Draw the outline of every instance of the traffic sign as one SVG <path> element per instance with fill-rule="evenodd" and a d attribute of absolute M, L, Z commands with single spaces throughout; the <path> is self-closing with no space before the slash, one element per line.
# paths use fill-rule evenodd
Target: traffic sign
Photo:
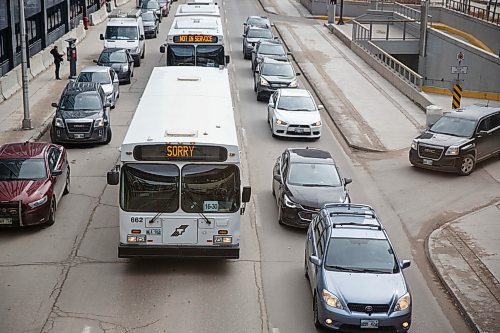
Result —
<path fill-rule="evenodd" d="M 462 52 L 458 52 L 460 53 L 457 53 L 457 60 L 461 61 L 464 60 L 464 54 Z"/>
<path fill-rule="evenodd" d="M 468 66 L 451 66 L 451 74 L 467 74 L 468 70 Z"/>

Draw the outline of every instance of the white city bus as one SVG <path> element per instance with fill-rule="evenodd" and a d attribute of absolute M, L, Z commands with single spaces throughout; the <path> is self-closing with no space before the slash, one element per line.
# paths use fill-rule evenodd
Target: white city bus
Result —
<path fill-rule="evenodd" d="M 150 256 L 239 258 L 240 228 L 240 218 L 250 197 L 251 187 L 243 187 L 241 183 L 240 154 L 234 118 L 227 68 L 167 67 L 155 67 L 152 72 L 121 147 L 120 164 L 108 173 L 108 185 L 120 184 L 119 195 L 119 217 L 120 239 L 117 257 L 124 258 Z"/>
<path fill-rule="evenodd" d="M 212 16 L 182 16 L 175 17 L 167 37 L 166 43 L 160 47 L 160 53 L 166 53 L 166 66 L 187 66 L 214 67 L 225 66 L 229 61 L 229 55 L 225 55 L 225 41 L 223 29 L 220 17 Z"/>
<path fill-rule="evenodd" d="M 175 17 L 188 16 L 205 16 L 220 17 L 220 10 L 218 6 L 214 4 L 199 5 L 197 4 L 183 4 L 178 6 Z"/>

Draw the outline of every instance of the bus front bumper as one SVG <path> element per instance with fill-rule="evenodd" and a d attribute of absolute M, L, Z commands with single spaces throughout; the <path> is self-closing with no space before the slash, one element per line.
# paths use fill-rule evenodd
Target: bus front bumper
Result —
<path fill-rule="evenodd" d="M 198 246 L 160 245 L 162 246 L 154 245 L 133 245 L 120 243 L 118 247 L 118 258 L 125 258 L 150 257 L 176 257 L 199 258 L 239 259 L 239 246 Z"/>

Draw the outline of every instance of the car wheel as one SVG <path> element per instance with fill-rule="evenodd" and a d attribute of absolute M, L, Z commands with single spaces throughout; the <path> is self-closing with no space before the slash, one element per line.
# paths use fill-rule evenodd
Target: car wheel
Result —
<path fill-rule="evenodd" d="M 469 154 L 467 154 L 461 158 L 458 173 L 462 176 L 466 176 L 471 174 L 475 166 L 475 159 L 473 155 Z"/>
<path fill-rule="evenodd" d="M 256 100 L 259 101 L 263 100 L 262 99 L 261 96 L 262 95 L 257 92 L 256 96 Z"/>
<path fill-rule="evenodd" d="M 305 252 L 304 254 L 304 274 L 305 278 L 309 280 L 309 277 L 307 267 L 307 258 Z"/>
<path fill-rule="evenodd" d="M 274 128 L 274 124 L 272 123 L 272 119 L 270 125 L 270 126 L 272 134 L 272 137 L 277 137 L 277 135 L 275 133 Z"/>
<path fill-rule="evenodd" d="M 284 225 L 282 215 L 282 210 L 280 206 L 278 208 L 278 222 L 280 225 Z"/>
<path fill-rule="evenodd" d="M 50 206 L 49 215 L 48 219 L 46 223 L 47 226 L 51 226 L 55 223 L 55 219 L 56 205 L 55 198 L 52 198 Z"/>
<path fill-rule="evenodd" d="M 68 166 L 67 173 L 67 174 L 65 186 L 63 193 L 63 195 L 65 195 L 69 193 L 70 191 L 70 170 Z"/>
<path fill-rule="evenodd" d="M 128 78 L 127 79 L 124 83 L 126 84 L 130 84 L 131 82 L 131 78 L 132 74 L 129 74 Z"/>
<path fill-rule="evenodd" d="M 274 181 L 273 179 L 272 186 L 272 193 L 273 197 L 276 197 L 276 194 L 274 188 Z"/>
<path fill-rule="evenodd" d="M 318 328 L 322 327 L 322 326 L 319 320 L 318 305 L 317 297 L 316 292 L 313 297 L 313 321 L 316 328 Z"/>
<path fill-rule="evenodd" d="M 106 140 L 105 139 L 104 144 L 109 144 L 111 142 L 112 136 L 112 132 L 110 127 L 109 125 L 107 129 Z"/>
<path fill-rule="evenodd" d="M 139 67 L 141 66 L 141 62 L 140 58 L 142 57 L 138 58 L 138 59 L 134 61 L 134 65 L 135 67 Z"/>
<path fill-rule="evenodd" d="M 254 80 L 254 92 L 257 92 L 257 85 L 255 79 Z"/>
<path fill-rule="evenodd" d="M 53 126 L 50 131 L 50 138 L 52 143 L 57 143 L 55 139 L 54 131 Z"/>
<path fill-rule="evenodd" d="M 144 45 L 143 51 L 141 57 L 141 59 L 144 59 L 145 55 L 145 47 Z"/>

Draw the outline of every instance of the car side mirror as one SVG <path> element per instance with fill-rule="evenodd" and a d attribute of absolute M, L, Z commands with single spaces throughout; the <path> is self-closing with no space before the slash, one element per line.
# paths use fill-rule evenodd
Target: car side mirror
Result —
<path fill-rule="evenodd" d="M 246 34 L 243 34 L 242 37 L 245 38 L 246 38 Z"/>
<path fill-rule="evenodd" d="M 242 24 L 245 26 L 248 24 L 245 22 Z"/>
<path fill-rule="evenodd" d="M 110 185 L 117 185 L 119 182 L 119 170 L 116 168 L 112 170 L 107 172 L 107 183 Z"/>
<path fill-rule="evenodd" d="M 321 259 L 320 259 L 316 256 L 312 255 L 309 257 L 309 261 L 315 265 L 318 266 L 322 265 L 321 264 Z"/>
<path fill-rule="evenodd" d="M 402 260 L 400 263 L 400 265 L 401 269 L 405 269 L 409 267 L 410 267 L 411 263 L 411 261 L 409 260 Z"/>
<path fill-rule="evenodd" d="M 488 132 L 485 130 L 480 130 L 477 135 L 479 137 L 483 137 L 488 135 Z"/>
<path fill-rule="evenodd" d="M 95 59 L 92 61 L 97 64 L 99 62 Z"/>
<path fill-rule="evenodd" d="M 278 181 L 280 184 L 282 180 L 281 177 L 281 175 L 278 174 L 273 176 L 274 180 Z"/>
<path fill-rule="evenodd" d="M 111 107 L 111 103 L 110 102 L 107 102 L 103 105 L 107 108 L 108 107 Z"/>
<path fill-rule="evenodd" d="M 300 76 L 301 74 L 302 73 L 298 72 L 297 71 L 296 76 Z"/>
<path fill-rule="evenodd" d="M 228 64 L 230 63 L 230 55 L 225 55 L 225 63 Z"/>
<path fill-rule="evenodd" d="M 245 203 L 250 201 L 251 193 L 251 187 L 249 186 L 245 186 L 243 187 L 242 196 L 242 202 L 244 202 Z"/>
<path fill-rule="evenodd" d="M 292 52 L 287 52 L 287 55 L 291 56 L 292 54 Z"/>
<path fill-rule="evenodd" d="M 268 106 L 274 108 L 274 103 L 271 99 L 271 101 L 269 101 Z"/>
<path fill-rule="evenodd" d="M 320 110 L 324 109 L 324 106 L 320 104 L 319 106 L 318 104 L 318 110 Z"/>
<path fill-rule="evenodd" d="M 139 40 L 142 40 L 140 41 L 144 40 L 144 35 L 140 35 Z"/>
<path fill-rule="evenodd" d="M 274 27 L 276 25 L 273 23 L 271 23 L 271 27 Z"/>
<path fill-rule="evenodd" d="M 51 171 L 51 175 L 54 176 L 58 176 L 62 175 L 62 170 L 58 169 Z"/>
<path fill-rule="evenodd" d="M 350 178 L 344 178 L 344 184 L 347 185 L 351 183 L 352 183 L 352 179 Z"/>
<path fill-rule="evenodd" d="M 57 109 L 58 105 L 58 104 L 54 102 L 52 103 L 51 104 L 52 107 L 56 107 Z"/>
<path fill-rule="evenodd" d="M 165 53 L 165 47 L 166 46 L 162 45 L 160 47 L 160 53 Z"/>
<path fill-rule="evenodd" d="M 116 83 L 118 83 L 119 82 L 118 75 L 115 75 L 114 78 L 113 82 Z"/>
<path fill-rule="evenodd" d="M 101 39 L 99 40 L 104 40 L 104 35 L 102 34 L 100 34 L 99 38 Z"/>

